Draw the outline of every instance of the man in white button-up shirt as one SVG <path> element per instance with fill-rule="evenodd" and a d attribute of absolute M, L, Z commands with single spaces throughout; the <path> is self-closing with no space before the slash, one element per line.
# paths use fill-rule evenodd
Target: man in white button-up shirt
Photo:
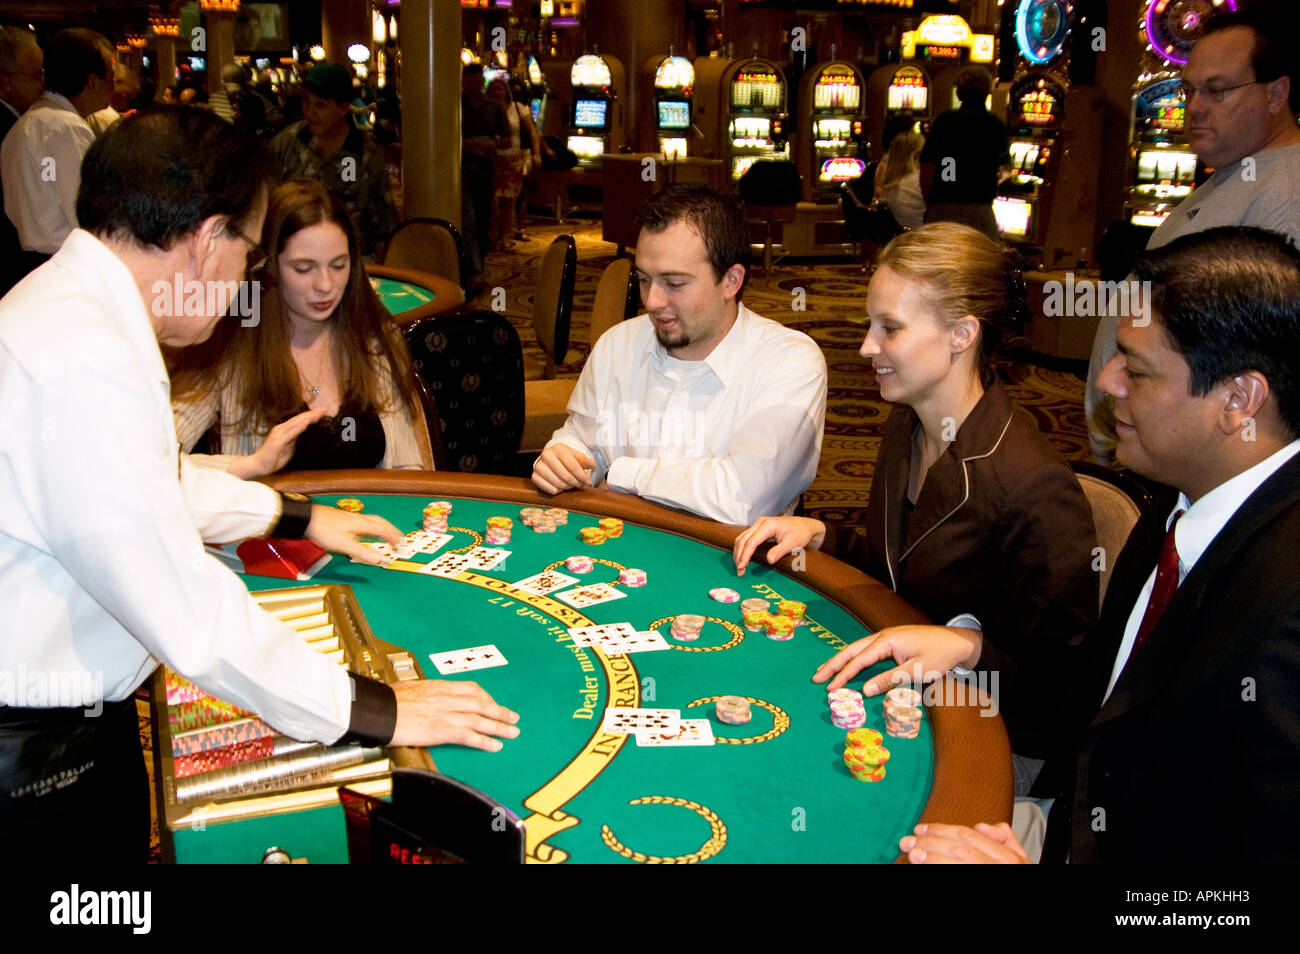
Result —
<path fill-rule="evenodd" d="M 568 406 L 569 417 L 535 462 L 532 481 L 544 492 L 552 494 L 605 482 L 607 486 L 719 521 L 748 525 L 761 516 L 789 513 L 816 475 L 824 426 L 827 378 L 824 356 L 810 337 L 753 313 L 740 302 L 749 251 L 749 230 L 740 202 L 699 184 L 666 188 L 640 209 L 636 264 L 646 314 L 603 333 L 591 352 Z"/>
<path fill-rule="evenodd" d="M 18 120 L 0 148 L 0 173 L 3 177 L 5 212 L 17 230 L 23 250 L 49 256 L 54 253 L 77 224 L 75 209 L 82 160 L 95 136 L 85 117 L 108 106 L 113 87 L 114 50 L 105 37 L 88 29 L 75 28 L 58 32 L 47 42 L 44 63 L 46 91 Z"/>
<path fill-rule="evenodd" d="M 453 742 L 493 750 L 516 734 L 515 717 L 471 682 L 414 682 L 392 687 L 346 674 L 255 604 L 237 577 L 205 552 L 203 545 L 265 535 L 306 536 L 323 547 L 371 561 L 358 537 L 371 533 L 396 544 L 400 534 L 383 518 L 350 514 L 282 496 L 263 485 L 187 464 L 179 452 L 160 344 L 177 347 L 204 341 L 222 315 L 191 307 L 190 291 L 239 281 L 265 214 L 272 159 L 244 134 L 201 109 L 138 113 L 107 132 L 87 153 L 76 213 L 88 230 L 74 230 L 57 254 L 0 301 L 0 590 L 7 602 L 0 632 L 0 842 L 21 853 L 36 840 L 56 857 L 61 836 L 100 850 L 137 853 L 147 848 L 148 810 L 132 695 L 160 661 L 221 698 L 251 709 L 284 734 L 305 740 L 427 745 Z M 113 821 L 102 826 L 65 823 L 92 810 Z M 164 293 L 183 281 L 186 308 L 172 311 L 181 294 Z"/>

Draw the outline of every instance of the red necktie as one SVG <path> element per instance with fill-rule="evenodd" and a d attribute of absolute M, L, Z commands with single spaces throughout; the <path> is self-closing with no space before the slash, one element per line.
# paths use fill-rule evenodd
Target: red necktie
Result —
<path fill-rule="evenodd" d="M 1179 560 L 1175 542 L 1175 528 L 1184 511 L 1179 509 L 1175 514 L 1166 533 L 1158 563 L 1154 586 L 1134 644 L 1132 652 L 1136 653 L 1140 649 L 1159 620 L 1176 591 L 1179 580 Z"/>

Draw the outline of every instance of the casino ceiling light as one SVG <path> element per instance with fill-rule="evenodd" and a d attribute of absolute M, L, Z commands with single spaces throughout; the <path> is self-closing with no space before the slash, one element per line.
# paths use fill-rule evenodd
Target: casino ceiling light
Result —
<path fill-rule="evenodd" d="M 347 55 L 350 61 L 354 63 L 364 63 L 369 60 L 370 52 L 369 47 L 363 44 L 356 43 L 349 46 L 347 50 Z"/>
<path fill-rule="evenodd" d="M 312 60 L 317 61 L 323 61 L 326 55 L 323 46 L 318 44 L 310 47 L 309 50 L 309 55 Z"/>
<path fill-rule="evenodd" d="M 219 13 L 223 12 L 232 13 L 237 13 L 241 8 L 241 0 L 198 0 L 200 8 L 204 13 Z"/>

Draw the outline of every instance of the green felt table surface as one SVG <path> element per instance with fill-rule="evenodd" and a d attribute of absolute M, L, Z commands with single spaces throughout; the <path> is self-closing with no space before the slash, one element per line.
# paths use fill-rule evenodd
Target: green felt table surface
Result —
<path fill-rule="evenodd" d="M 336 556 L 311 582 L 348 584 L 377 636 L 414 652 L 428 677 L 439 678 L 429 654 L 493 642 L 509 664 L 450 678 L 471 678 L 520 715 L 521 735 L 495 754 L 448 746 L 431 750 L 439 770 L 488 793 L 526 821 L 531 861 L 624 862 L 652 857 L 717 862 L 887 862 L 897 856 L 897 840 L 916 823 L 930 790 L 933 753 L 928 714 L 916 740 L 884 738 L 892 755 L 884 781 L 866 784 L 851 777 L 841 760 L 845 732 L 831 725 L 824 687 L 809 681 L 814 669 L 843 645 L 867 634 L 865 627 L 839 605 L 784 573 L 757 565 L 737 580 L 728 552 L 675 534 L 628 524 L 622 536 L 595 547 L 580 542 L 578 528 L 595 525 L 598 518 L 575 513 L 555 534 L 538 534 L 518 521 L 519 506 L 458 498 L 451 516 L 454 538 L 434 555 L 416 554 L 411 562 L 429 562 L 442 553 L 475 545 L 489 515 L 509 515 L 515 522 L 506 562 L 463 581 L 356 564 Z M 174 833 L 177 861 L 257 861 L 272 843 L 315 863 L 347 860 L 341 809 L 329 808 Z M 502 588 L 579 552 L 597 559 L 593 573 L 578 575 L 583 582 L 617 581 L 618 565 L 646 570 L 648 586 L 620 587 L 628 596 L 579 611 Z M 679 708 L 683 718 L 709 718 L 715 737 L 753 740 L 705 747 L 640 748 L 631 736 L 613 740 L 599 731 L 604 708 L 610 705 Z M 710 616 L 697 643 L 673 642 L 672 650 L 611 657 L 573 645 L 566 626 L 624 621 L 668 635 L 671 617 L 685 612 Z M 742 595 L 805 601 L 809 621 L 786 643 L 741 629 L 739 603 L 716 603 L 707 593 L 715 586 L 733 587 Z M 383 515 L 404 531 L 419 528 L 426 497 L 362 496 L 366 513 Z M 748 725 L 723 725 L 705 698 L 732 693 L 760 700 Z M 868 703 L 868 726 L 884 731 L 879 699 Z M 247 576 L 252 590 L 285 587 L 284 580 Z M 860 689 L 865 673 L 849 684 Z"/>
<path fill-rule="evenodd" d="M 384 277 L 370 277 L 371 284 L 387 310 L 394 315 L 428 304 L 436 299 L 436 292 L 432 289 L 413 282 L 399 281 Z"/>

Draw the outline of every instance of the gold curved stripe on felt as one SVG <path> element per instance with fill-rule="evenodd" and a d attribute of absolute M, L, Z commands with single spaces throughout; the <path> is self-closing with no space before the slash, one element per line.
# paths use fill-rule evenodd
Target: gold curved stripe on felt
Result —
<path fill-rule="evenodd" d="M 567 860 L 570 853 L 546 843 L 555 834 L 578 825 L 581 819 L 562 810 L 564 806 L 586 788 L 611 763 L 632 736 L 604 733 L 598 722 L 592 734 L 565 766 L 537 790 L 523 800 L 523 805 L 533 813 L 523 818 L 526 835 L 526 863 L 558 864 Z M 494 578 L 466 569 L 452 579 L 509 597 L 543 612 L 565 627 L 591 626 L 596 624 L 576 609 L 553 599 L 516 589 L 511 582 Z M 588 649 L 599 662 L 605 678 L 605 697 L 608 707 L 638 708 L 640 701 L 640 679 L 630 654 L 610 657 L 594 645 Z M 425 564 L 394 560 L 387 568 L 417 573 Z"/>
<path fill-rule="evenodd" d="M 664 804 L 687 808 L 697 813 L 710 824 L 711 835 L 698 850 L 689 854 L 677 856 L 662 856 L 648 855 L 630 849 L 619 840 L 608 825 L 601 825 L 601 837 L 605 844 L 616 853 L 635 862 L 645 864 L 694 864 L 718 854 L 725 846 L 727 838 L 726 826 L 717 814 L 699 803 L 680 798 L 665 796 L 649 796 L 631 800 L 628 805 Z"/>
<path fill-rule="evenodd" d="M 608 566 L 620 572 L 627 568 L 622 564 L 614 561 L 601 558 L 591 557 L 594 563 Z M 552 572 L 564 565 L 567 570 L 566 559 L 553 562 L 545 567 L 542 572 Z M 619 579 L 617 575 L 612 581 L 608 581 L 609 585 L 619 585 Z M 582 585 L 591 585 L 596 582 L 601 581 L 588 581 L 584 580 Z"/>
<path fill-rule="evenodd" d="M 778 706 L 754 697 L 742 697 L 748 702 L 759 706 L 770 712 L 773 716 L 773 729 L 756 736 L 735 738 L 715 735 L 715 744 L 756 744 L 774 739 L 785 732 L 791 724 L 789 715 Z M 722 696 L 712 696 L 697 699 L 687 704 L 689 708 L 716 702 Z"/>
<path fill-rule="evenodd" d="M 716 646 L 695 646 L 670 643 L 672 649 L 680 651 L 698 653 L 716 652 L 733 648 L 741 644 L 745 637 L 745 632 L 742 628 L 731 621 L 711 616 L 704 616 L 705 621 L 718 623 L 728 630 L 732 635 L 731 639 L 726 643 Z M 656 630 L 661 626 L 676 619 L 676 615 L 691 615 L 689 614 L 678 614 L 658 619 L 648 625 L 647 630 Z"/>
<path fill-rule="evenodd" d="M 470 534 L 474 542 L 465 546 L 459 548 L 446 551 L 446 553 L 463 553 L 482 545 L 484 539 L 483 535 L 472 529 L 461 527 L 454 527 L 449 525 L 446 532 L 461 532 Z"/>

